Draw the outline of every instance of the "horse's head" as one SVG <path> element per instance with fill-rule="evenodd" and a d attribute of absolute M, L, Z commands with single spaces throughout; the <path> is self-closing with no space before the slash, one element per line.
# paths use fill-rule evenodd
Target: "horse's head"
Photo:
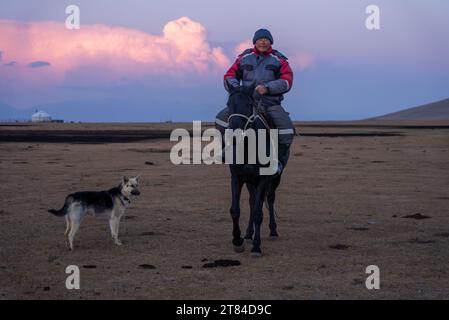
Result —
<path fill-rule="evenodd" d="M 255 82 L 249 86 L 244 86 L 236 88 L 230 88 L 230 93 L 227 104 L 228 106 L 230 116 L 229 119 L 229 129 L 243 129 L 247 123 L 248 118 L 252 116 L 253 112 L 254 99 L 253 97 L 255 86 Z"/>

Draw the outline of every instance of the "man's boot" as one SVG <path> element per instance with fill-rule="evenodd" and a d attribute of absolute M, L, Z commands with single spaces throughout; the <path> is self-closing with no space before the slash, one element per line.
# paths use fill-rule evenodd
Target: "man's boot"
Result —
<path fill-rule="evenodd" d="M 277 175 L 281 174 L 284 169 L 286 166 L 288 161 L 289 155 L 290 144 L 278 144 L 278 168 L 276 174 Z"/>

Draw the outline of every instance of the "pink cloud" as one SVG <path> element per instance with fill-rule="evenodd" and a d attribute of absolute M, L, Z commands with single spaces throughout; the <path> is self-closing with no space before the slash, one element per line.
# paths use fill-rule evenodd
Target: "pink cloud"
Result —
<path fill-rule="evenodd" d="M 254 46 L 252 42 L 252 40 L 248 39 L 240 43 L 235 47 L 233 51 L 236 56 L 240 54 L 245 50 L 249 48 L 253 48 Z"/>
<path fill-rule="evenodd" d="M 293 69 L 297 69 L 301 71 L 312 67 L 315 65 L 316 60 L 314 56 L 308 53 L 304 52 L 298 52 L 290 58 L 289 57 L 289 62 L 291 66 Z"/>
<path fill-rule="evenodd" d="M 230 63 L 220 47 L 212 48 L 207 41 L 205 27 L 185 16 L 166 24 L 161 35 L 154 35 L 128 28 L 102 25 L 82 25 L 80 30 L 67 30 L 63 22 L 37 22 L 25 23 L 9 20 L 0 20 L 0 49 L 2 53 L 2 65 L 15 61 L 13 67 L 0 66 L 0 82 L 11 81 L 32 84 L 39 86 L 45 82 L 49 84 L 60 84 L 70 80 L 67 75 L 91 68 L 101 70 L 104 74 L 95 78 L 99 81 L 114 83 L 119 79 L 166 75 L 172 77 L 181 77 L 194 74 L 203 75 L 213 72 L 222 73 Z M 50 65 L 45 68 L 30 68 L 26 66 L 35 61 L 46 61 Z"/>

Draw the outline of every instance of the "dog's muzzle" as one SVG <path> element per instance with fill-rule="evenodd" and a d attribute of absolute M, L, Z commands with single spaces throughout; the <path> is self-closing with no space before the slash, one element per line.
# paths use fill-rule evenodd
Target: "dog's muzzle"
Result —
<path fill-rule="evenodd" d="M 140 191 L 136 190 L 132 190 L 131 193 L 131 194 L 136 196 L 140 195 Z"/>

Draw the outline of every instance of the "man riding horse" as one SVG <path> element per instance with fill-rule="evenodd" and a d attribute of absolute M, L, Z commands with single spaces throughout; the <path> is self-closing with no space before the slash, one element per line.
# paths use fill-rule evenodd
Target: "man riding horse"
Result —
<path fill-rule="evenodd" d="M 278 158 L 279 160 L 278 175 L 287 164 L 289 152 L 289 148 L 292 142 L 295 131 L 294 127 L 289 115 L 280 104 L 283 99 L 283 94 L 287 92 L 291 89 L 293 80 L 293 73 L 289 65 L 286 57 L 277 50 L 272 49 L 273 38 L 269 30 L 264 29 L 260 29 L 255 32 L 253 39 L 254 48 L 248 49 L 239 55 L 234 63 L 229 69 L 224 76 L 224 87 L 229 92 L 234 88 L 241 86 L 249 86 L 255 82 L 256 84 L 254 97 L 256 102 L 261 108 L 264 115 L 269 123 L 274 129 L 278 129 Z M 229 110 L 227 106 L 217 114 L 215 123 L 217 128 L 223 135 L 228 125 Z"/>

